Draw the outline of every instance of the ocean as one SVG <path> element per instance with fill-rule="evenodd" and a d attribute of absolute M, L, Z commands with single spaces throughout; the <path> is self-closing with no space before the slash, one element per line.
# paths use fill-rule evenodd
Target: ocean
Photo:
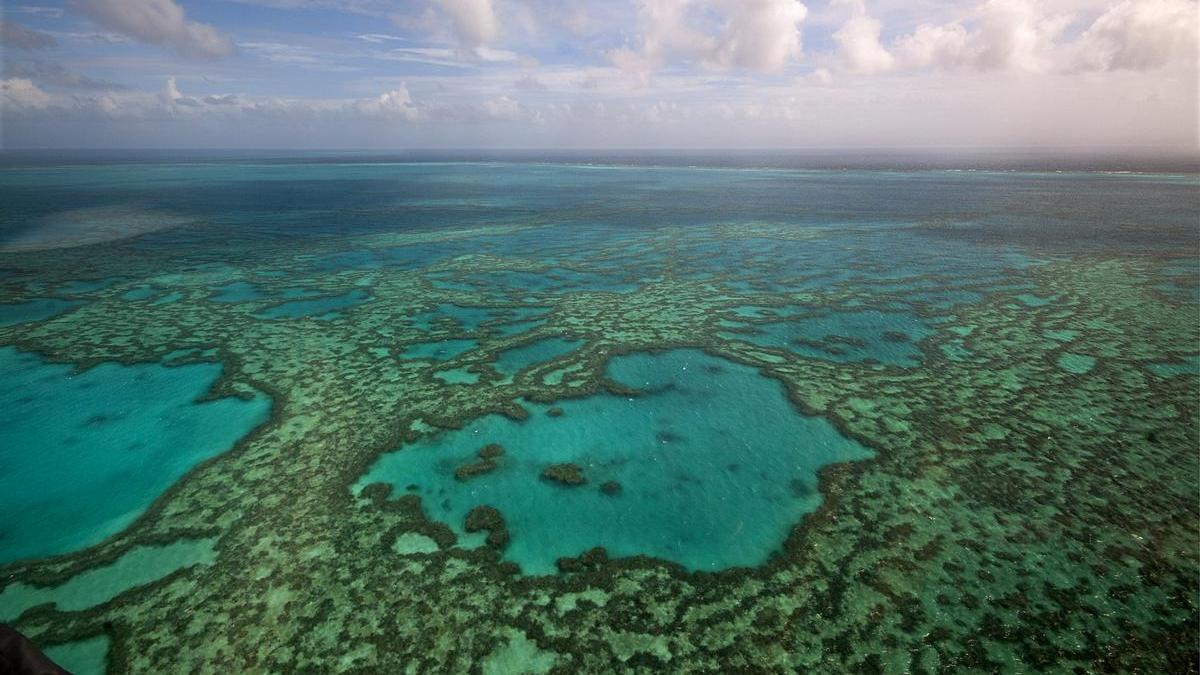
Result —
<path fill-rule="evenodd" d="M 0 163 L 0 476 L 0 622 L 11 623 L 74 672 L 416 671 L 420 672 L 681 671 L 1185 671 L 1195 665 L 1200 558 L 1200 170 L 1191 163 L 1094 157 L 743 153 L 7 153 Z"/>

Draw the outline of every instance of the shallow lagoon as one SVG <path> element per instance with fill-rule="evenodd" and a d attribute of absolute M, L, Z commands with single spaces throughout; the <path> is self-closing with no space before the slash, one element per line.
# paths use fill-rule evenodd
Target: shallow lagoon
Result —
<path fill-rule="evenodd" d="M 149 363 L 127 366 L 105 363 L 76 374 L 70 365 L 47 363 L 33 354 L 0 347 L 0 376 L 7 386 L 0 388 L 0 437 L 3 441 L 4 471 L 0 471 L 0 512 L 11 514 L 0 527 L 0 563 L 22 558 L 70 552 L 88 546 L 124 529 L 174 482 L 198 463 L 228 450 L 242 437 L 267 419 L 271 401 L 262 394 L 249 401 L 229 398 L 200 402 L 221 373 L 221 366 L 209 363 L 170 367 Z"/>
<path fill-rule="evenodd" d="M 467 513 L 477 505 L 492 505 L 500 509 L 512 538 L 504 554 L 527 574 L 553 574 L 556 558 L 575 556 L 600 545 L 612 556 L 653 555 L 698 571 L 760 565 L 781 546 L 792 526 L 821 503 L 815 476 L 825 464 L 865 459 L 873 454 L 822 418 L 804 416 L 792 409 L 781 384 L 758 373 L 755 369 L 688 349 L 656 355 L 637 354 L 613 358 L 606 369 L 612 379 L 643 392 L 633 397 L 604 394 L 547 404 L 523 403 L 532 414 L 523 422 L 496 415 L 471 422 L 461 430 L 444 432 L 383 456 L 357 486 L 386 481 L 400 494 L 414 483 L 429 517 L 448 523 L 466 542 L 477 544 L 483 537 L 462 530 Z M 494 470 L 466 481 L 455 479 L 455 468 L 475 461 L 483 444 L 498 443 L 506 450 Z M 540 477 L 545 467 L 566 461 L 582 467 L 586 483 L 570 487 Z M 608 495 L 601 487 L 612 480 L 621 486 Z"/>

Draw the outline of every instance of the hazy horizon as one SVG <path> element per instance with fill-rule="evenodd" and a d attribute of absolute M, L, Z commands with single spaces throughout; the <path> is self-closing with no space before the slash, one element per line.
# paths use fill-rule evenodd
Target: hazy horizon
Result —
<path fill-rule="evenodd" d="M 437 0 L 410 2 L 379 0 L 32 0 L 5 5 L 2 17 L 4 75 L 1 148 L 84 148 L 433 149 L 639 149 L 888 148 L 1158 147 L 1194 154 L 1197 146 L 1197 3 L 1192 0 L 1023 0 L 949 1 L 647 0 L 608 3 L 531 0 Z"/>

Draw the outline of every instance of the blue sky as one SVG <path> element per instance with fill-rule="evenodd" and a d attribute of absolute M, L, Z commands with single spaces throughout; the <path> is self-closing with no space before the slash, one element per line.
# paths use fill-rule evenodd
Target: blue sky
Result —
<path fill-rule="evenodd" d="M 1149 146 L 1191 152 L 1197 148 L 1197 2 L 1193 0 L 661 0 L 412 0 L 10 0 L 3 6 L 3 147 L 220 147 L 293 148 L 574 147 L 1086 147 Z"/>

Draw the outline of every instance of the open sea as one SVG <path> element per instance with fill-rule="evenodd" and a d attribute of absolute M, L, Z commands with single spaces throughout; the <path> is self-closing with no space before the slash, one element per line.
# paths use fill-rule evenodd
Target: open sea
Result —
<path fill-rule="evenodd" d="M 1195 672 L 1200 630 L 1200 166 L 1090 157 L 717 154 L 551 154 L 141 153 L 7 153 L 0 158 L 0 623 L 12 624 L 73 673 L 256 672 Z"/>

